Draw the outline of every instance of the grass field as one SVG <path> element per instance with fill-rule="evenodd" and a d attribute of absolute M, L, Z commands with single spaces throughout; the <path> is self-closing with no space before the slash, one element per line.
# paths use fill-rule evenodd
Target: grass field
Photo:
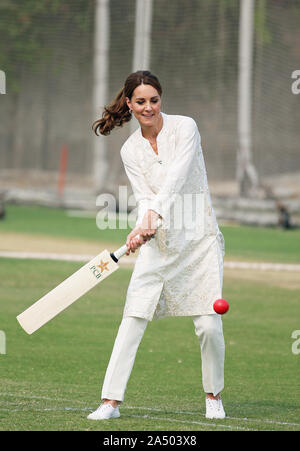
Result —
<path fill-rule="evenodd" d="M 0 328 L 6 335 L 6 354 L 0 354 L 0 430 L 13 430 L 194 431 L 207 430 L 300 430 L 300 355 L 292 352 L 292 331 L 300 329 L 300 297 L 298 288 L 300 273 L 250 273 L 245 278 L 242 271 L 225 270 L 223 295 L 230 303 L 230 310 L 223 318 L 226 345 L 225 388 L 222 395 L 227 417 L 223 420 L 209 420 L 205 418 L 204 398 L 201 381 L 201 363 L 199 347 L 190 318 L 169 318 L 150 323 L 140 346 L 119 419 L 111 421 L 93 422 L 86 419 L 87 414 L 98 406 L 103 378 L 121 318 L 125 296 L 132 269 L 122 268 L 30 337 L 19 327 L 15 316 L 81 266 L 77 263 L 1 258 L 0 263 L 1 290 L 0 295 Z M 9 234 L 27 236 L 29 240 L 35 236 L 58 239 L 99 242 L 122 243 L 128 231 L 97 231 L 94 219 L 69 218 L 63 211 L 10 206 L 6 220 L 0 223 L 0 238 L 3 246 Z M 226 259 L 300 263 L 299 231 L 284 232 L 279 230 L 238 227 L 221 227 L 226 241 Z"/>
<path fill-rule="evenodd" d="M 104 241 L 118 245 L 123 244 L 130 229 L 116 230 L 100 230 L 96 227 L 95 218 L 77 218 L 68 216 L 65 210 L 50 209 L 39 207 L 27 207 L 11 205 L 7 207 L 7 216 L 5 221 L 0 222 L 0 229 L 4 242 L 7 235 L 16 235 L 21 234 L 28 239 L 33 236 L 61 239 L 84 241 L 88 244 L 92 242 L 96 244 Z M 296 230 L 284 231 L 276 228 L 221 226 L 226 242 L 226 258 L 253 261 L 265 261 L 287 263 L 300 263 L 300 228 Z"/>

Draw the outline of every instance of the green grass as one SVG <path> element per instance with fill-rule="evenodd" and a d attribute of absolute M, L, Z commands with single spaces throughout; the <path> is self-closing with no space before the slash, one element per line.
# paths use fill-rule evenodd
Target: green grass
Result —
<path fill-rule="evenodd" d="M 269 287 L 264 284 L 224 280 L 224 297 L 230 300 L 230 310 L 223 319 L 226 348 L 225 387 L 223 398 L 228 418 L 221 420 L 206 420 L 204 416 L 204 396 L 202 391 L 200 353 L 191 318 L 166 318 L 149 324 L 139 349 L 132 375 L 128 384 L 125 401 L 121 408 L 121 419 L 98 422 L 87 421 L 86 414 L 98 406 L 102 382 L 120 321 L 131 270 L 121 268 L 107 279 L 30 337 L 21 328 L 14 317 L 81 266 L 74 263 L 1 259 L 0 264 L 1 289 L 0 294 L 0 329 L 6 333 L 6 355 L 0 355 L 0 430 L 69 430 L 140 431 L 253 430 L 300 430 L 300 383 L 299 378 L 300 356 L 292 353 L 292 331 L 299 329 L 300 305 L 299 292 Z"/>
<path fill-rule="evenodd" d="M 125 401 L 121 408 L 121 418 L 112 422 L 93 422 L 86 420 L 86 414 L 98 406 L 103 378 L 121 318 L 127 288 L 132 270 L 122 268 L 30 337 L 22 330 L 14 317 L 81 266 L 75 263 L 0 259 L 0 329 L 6 334 L 6 355 L 0 355 L 0 378 L 1 382 L 0 430 L 104 430 L 109 431 L 146 430 L 165 431 L 222 430 L 300 430 L 299 374 L 300 356 L 292 353 L 292 331 L 299 330 L 300 304 L 299 292 L 257 283 L 225 278 L 223 295 L 230 301 L 230 312 L 223 317 L 226 346 L 225 386 L 223 398 L 228 418 L 219 422 L 206 420 L 204 414 L 204 397 L 202 391 L 200 353 L 191 318 L 169 318 L 150 323 L 141 344 L 127 390 Z M 124 242 L 129 230 L 98 230 L 94 218 L 70 218 L 64 210 L 8 205 L 6 219 L 0 222 L 0 231 L 6 232 L 71 238 L 82 240 L 96 240 L 120 243 Z M 300 230 L 284 231 L 273 228 L 236 227 L 222 226 L 226 244 L 226 257 L 246 260 L 300 263 Z"/>
<path fill-rule="evenodd" d="M 42 235 L 55 237 L 55 236 L 88 240 L 97 240 L 113 242 L 123 242 L 130 230 L 131 229 L 110 230 L 112 229 L 101 230 L 97 228 L 96 222 L 96 218 L 74 217 L 68 216 L 67 210 L 52 208 L 29 206 L 6 205 L 6 219 L 0 222 L 0 233 L 3 231 L 19 233 L 25 233 Z"/>
<path fill-rule="evenodd" d="M 48 236 L 55 236 L 87 240 L 96 240 L 120 243 L 124 242 L 130 229 L 123 229 L 111 230 L 113 229 L 100 230 L 97 228 L 95 219 L 91 218 L 76 218 L 68 216 L 65 210 L 53 209 L 38 207 L 30 207 L 11 205 L 7 205 L 7 216 L 5 220 L 0 222 L 0 231 L 8 232 L 37 234 Z M 300 263 L 300 229 L 286 231 L 274 228 L 250 227 L 242 226 L 238 227 L 226 226 L 220 227 L 224 235 L 226 244 L 226 259 L 233 258 L 247 260 L 289 263 Z"/>
<path fill-rule="evenodd" d="M 224 235 L 226 244 L 226 257 L 242 258 L 243 260 L 266 261 L 284 263 L 300 263 L 300 229 L 288 230 L 284 230 L 277 228 L 269 228 L 245 226 L 231 227 L 228 226 L 224 227 L 220 227 Z"/>

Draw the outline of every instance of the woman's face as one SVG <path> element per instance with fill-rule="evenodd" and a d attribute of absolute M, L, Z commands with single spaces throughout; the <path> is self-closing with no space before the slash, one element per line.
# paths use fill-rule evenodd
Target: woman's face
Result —
<path fill-rule="evenodd" d="M 131 100 L 127 97 L 126 99 L 128 107 L 131 109 L 136 118 L 139 122 L 141 126 L 145 127 L 149 127 L 153 126 L 157 124 L 160 116 L 161 98 L 157 91 L 153 86 L 146 84 L 140 84 L 134 91 Z"/>

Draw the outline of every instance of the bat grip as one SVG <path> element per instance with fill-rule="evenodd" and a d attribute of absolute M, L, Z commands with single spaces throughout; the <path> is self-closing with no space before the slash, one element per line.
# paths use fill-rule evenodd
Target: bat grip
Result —
<path fill-rule="evenodd" d="M 111 258 L 117 263 L 120 258 L 125 255 L 128 250 L 126 243 L 125 245 L 124 245 L 112 253 L 110 253 Z"/>
<path fill-rule="evenodd" d="M 120 258 L 125 255 L 128 250 L 126 243 L 125 245 L 124 245 L 112 253 L 110 253 L 111 258 L 117 263 Z M 158 219 L 157 224 L 157 228 L 159 228 L 160 227 L 162 223 L 160 219 Z M 137 235 L 137 239 L 139 236 L 140 235 Z"/>

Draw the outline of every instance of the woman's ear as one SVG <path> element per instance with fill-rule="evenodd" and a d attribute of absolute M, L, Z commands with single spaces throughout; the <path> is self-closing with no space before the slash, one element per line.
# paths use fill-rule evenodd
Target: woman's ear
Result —
<path fill-rule="evenodd" d="M 127 96 L 126 98 L 126 102 L 129 109 L 131 110 L 131 103 L 129 98 Z"/>

